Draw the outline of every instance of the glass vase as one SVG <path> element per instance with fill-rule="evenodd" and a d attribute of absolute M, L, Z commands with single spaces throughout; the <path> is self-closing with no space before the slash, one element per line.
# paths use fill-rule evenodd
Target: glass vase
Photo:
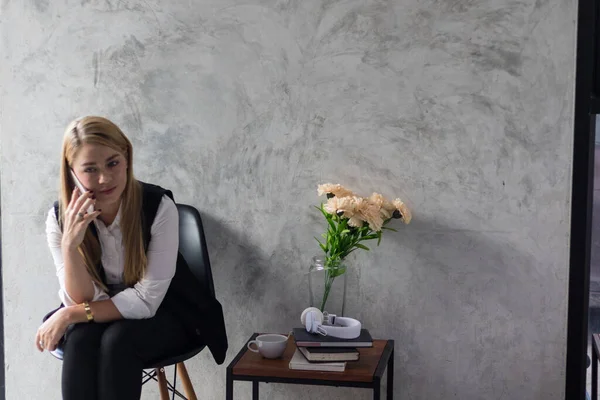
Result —
<path fill-rule="evenodd" d="M 310 264 L 308 275 L 309 303 L 311 307 L 315 307 L 330 314 L 334 314 L 338 316 L 344 316 L 345 310 L 347 283 L 347 263 L 343 259 L 335 263 L 326 266 L 327 261 L 324 255 L 312 257 Z"/>

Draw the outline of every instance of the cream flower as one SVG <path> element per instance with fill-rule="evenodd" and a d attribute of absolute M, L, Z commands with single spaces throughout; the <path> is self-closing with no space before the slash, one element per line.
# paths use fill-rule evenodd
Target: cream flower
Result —
<path fill-rule="evenodd" d="M 386 199 L 385 198 L 382 207 L 382 208 L 391 213 L 393 213 L 394 210 L 396 210 L 396 208 L 392 202 Z"/>
<path fill-rule="evenodd" d="M 329 214 L 336 214 L 343 211 L 343 217 L 350 218 L 355 214 L 357 205 L 356 201 L 356 197 L 347 196 L 345 197 L 332 197 L 325 203 L 324 208 Z"/>
<path fill-rule="evenodd" d="M 338 199 L 337 207 L 338 211 L 342 211 L 344 213 L 344 217 L 350 218 L 355 215 L 356 211 L 358 197 L 354 196 L 347 196 L 345 197 L 333 197 Z"/>
<path fill-rule="evenodd" d="M 355 196 L 353 196 L 354 208 L 355 213 L 358 213 L 362 215 L 362 210 L 366 208 L 368 204 L 367 200 L 361 197 Z M 364 220 L 365 219 L 361 217 L 361 219 L 363 219 Z"/>
<path fill-rule="evenodd" d="M 406 224 L 410 224 L 412 217 L 412 215 L 406 204 L 398 198 L 393 201 L 393 203 L 395 207 L 397 211 L 398 210 L 401 216 L 401 220 Z"/>
<path fill-rule="evenodd" d="M 375 231 L 381 231 L 382 226 L 384 221 L 380 214 L 380 210 L 376 205 L 371 205 L 362 212 L 366 221 L 371 229 Z"/>
<path fill-rule="evenodd" d="M 318 186 L 318 195 L 321 196 L 330 193 L 337 197 L 345 197 L 354 195 L 351 191 L 345 188 L 339 184 L 335 184 L 327 183 Z"/>
<path fill-rule="evenodd" d="M 369 198 L 370 202 L 375 204 L 381 209 L 379 210 L 382 220 L 386 220 L 392 217 L 393 213 L 396 209 L 392 202 L 386 199 L 385 197 L 378 193 L 373 193 Z"/>
<path fill-rule="evenodd" d="M 349 217 L 348 224 L 349 226 L 359 228 L 363 226 L 364 222 L 361 218 L 360 220 L 360 216 L 359 214 L 355 214 L 355 215 L 350 218 Z"/>
<path fill-rule="evenodd" d="M 380 210 L 380 215 L 383 220 L 386 220 L 391 218 L 393 214 L 393 213 L 382 207 Z"/>
<path fill-rule="evenodd" d="M 361 197 L 355 196 L 348 197 L 351 201 L 352 210 L 352 214 L 349 218 L 348 223 L 349 226 L 359 228 L 363 226 L 365 221 L 364 217 L 361 212 L 362 208 L 366 207 L 366 201 Z"/>
<path fill-rule="evenodd" d="M 381 194 L 374 192 L 368 199 L 368 201 L 376 205 L 381 208 L 383 205 L 385 201 L 385 199 Z"/>
<path fill-rule="evenodd" d="M 377 204 L 372 202 L 367 199 L 362 199 L 358 202 L 356 210 L 360 217 L 363 221 L 367 222 L 370 228 L 375 231 L 380 231 L 383 223 L 383 219 L 380 214 L 380 208 Z"/>
<path fill-rule="evenodd" d="M 328 199 L 326 203 L 324 205 L 324 210 L 330 214 L 336 214 L 338 210 L 338 206 L 339 200 L 337 197 L 333 197 L 329 199 Z"/>

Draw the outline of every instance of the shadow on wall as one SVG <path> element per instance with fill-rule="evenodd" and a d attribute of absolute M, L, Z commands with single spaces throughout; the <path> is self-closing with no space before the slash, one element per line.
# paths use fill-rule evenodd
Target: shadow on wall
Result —
<path fill-rule="evenodd" d="M 265 282 L 263 278 L 266 272 L 264 256 L 260 251 L 259 247 L 251 245 L 249 238 L 242 235 L 240 231 L 232 229 L 209 214 L 200 210 L 202 216 L 213 273 L 218 298 L 229 301 L 229 296 L 242 297 L 248 296 L 250 301 L 259 300 L 256 296 Z"/>
<path fill-rule="evenodd" d="M 540 265 L 531 254 L 519 250 L 527 247 L 527 239 L 507 232 L 488 233 L 455 229 L 449 221 L 416 219 L 409 227 L 388 235 L 384 240 L 395 243 L 390 246 L 402 261 L 396 265 L 389 265 L 390 256 L 386 257 L 376 251 L 369 254 L 369 263 L 380 266 L 377 273 L 362 272 L 358 304 L 369 304 L 359 316 L 365 327 L 372 327 L 377 337 L 387 337 L 396 339 L 396 365 L 395 380 L 397 387 L 417 398 L 461 393 L 463 398 L 483 398 L 488 395 L 501 393 L 503 384 L 512 378 L 521 381 L 529 378 L 534 385 L 547 372 L 542 365 L 534 365 L 526 360 L 540 360 L 539 353 L 545 353 L 543 346 L 532 346 L 530 354 L 522 353 L 523 347 L 514 343 L 525 340 L 542 343 L 559 339 L 545 336 L 555 322 L 544 319 L 544 309 L 559 308 L 561 304 L 551 304 L 555 299 L 548 288 L 556 288 L 556 278 L 547 265 Z M 503 370 L 514 362 L 514 376 L 501 376 L 493 373 L 496 365 Z M 465 379 L 477 383 L 468 388 L 464 386 Z M 532 294 L 532 281 L 539 288 Z"/>
<path fill-rule="evenodd" d="M 232 228 L 209 214 L 200 210 L 202 216 L 212 268 L 217 298 L 223 305 L 230 347 L 228 356 L 232 358 L 252 333 L 264 331 L 284 332 L 290 329 L 290 321 L 296 317 L 296 310 L 290 310 L 297 297 L 303 295 L 304 291 L 293 286 L 299 282 L 284 269 L 275 267 L 290 257 L 282 249 L 271 255 L 266 254 L 252 242 L 252 237 L 241 230 Z M 236 227 L 250 225 L 236 223 Z"/>

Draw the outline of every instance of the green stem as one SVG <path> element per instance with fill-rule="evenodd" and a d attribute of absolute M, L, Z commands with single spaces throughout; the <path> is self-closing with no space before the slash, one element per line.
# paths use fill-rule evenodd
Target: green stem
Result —
<path fill-rule="evenodd" d="M 323 297 L 320 308 L 319 308 L 322 313 L 323 311 L 326 303 L 332 286 L 333 280 L 334 278 L 330 276 L 330 274 L 328 270 L 326 270 L 325 277 L 325 285 Z"/>

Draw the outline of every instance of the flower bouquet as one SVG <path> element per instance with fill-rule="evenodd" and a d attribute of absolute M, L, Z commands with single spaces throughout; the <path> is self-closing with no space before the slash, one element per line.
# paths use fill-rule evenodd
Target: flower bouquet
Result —
<path fill-rule="evenodd" d="M 327 201 L 316 207 L 322 214 L 327 222 L 327 230 L 322 236 L 323 240 L 316 239 L 324 253 L 323 268 L 325 272 L 324 292 L 321 300 L 319 309 L 323 312 L 326 304 L 335 278 L 345 273 L 346 269 L 344 261 L 349 254 L 358 249 L 370 250 L 363 242 L 371 240 L 377 240 L 377 245 L 380 244 L 383 230 L 397 231 L 386 225 L 396 218 L 406 224 L 410 223 L 412 216 L 407 206 L 398 198 L 390 201 L 377 192 L 368 197 L 361 197 L 340 185 L 327 183 L 318 186 L 318 196 L 326 195 Z"/>

